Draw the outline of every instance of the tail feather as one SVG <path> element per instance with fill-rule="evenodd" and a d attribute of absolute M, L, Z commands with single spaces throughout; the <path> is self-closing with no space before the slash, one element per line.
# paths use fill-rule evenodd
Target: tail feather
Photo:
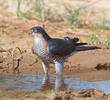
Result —
<path fill-rule="evenodd" d="M 77 43 L 79 40 L 80 39 L 76 37 L 72 39 L 72 42 L 75 47 L 76 45 L 76 51 L 84 51 L 88 50 L 101 49 L 100 47 L 94 46 L 81 46 L 83 45 L 87 45 L 87 43 Z"/>
<path fill-rule="evenodd" d="M 76 43 L 76 46 L 85 45 L 87 45 L 87 43 Z"/>
<path fill-rule="evenodd" d="M 82 51 L 91 50 L 98 49 L 102 49 L 100 47 L 94 46 L 77 46 L 76 49 L 76 51 Z"/>

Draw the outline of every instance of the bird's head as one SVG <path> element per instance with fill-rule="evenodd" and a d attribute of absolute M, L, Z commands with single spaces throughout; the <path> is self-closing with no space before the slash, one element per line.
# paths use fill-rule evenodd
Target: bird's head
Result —
<path fill-rule="evenodd" d="M 41 27 L 39 26 L 35 26 L 37 27 L 32 27 L 29 32 L 29 34 L 35 35 L 36 34 L 42 34 L 42 35 L 46 34 L 45 30 Z"/>
<path fill-rule="evenodd" d="M 29 34 L 33 34 L 31 35 L 36 36 L 38 37 L 39 35 L 41 37 L 42 35 L 45 40 L 49 40 L 50 38 L 46 32 L 42 27 L 38 26 L 34 27 L 32 27 L 29 32 Z"/>

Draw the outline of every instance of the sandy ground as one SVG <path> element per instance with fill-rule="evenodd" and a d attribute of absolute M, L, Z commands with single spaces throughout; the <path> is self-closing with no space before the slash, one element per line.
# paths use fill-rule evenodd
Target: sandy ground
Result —
<path fill-rule="evenodd" d="M 28 32 L 31 27 L 37 25 L 42 26 L 42 22 L 34 18 L 27 19 L 23 18 L 17 18 L 16 15 L 16 7 L 17 3 L 15 2 L 14 1 L 15 6 L 12 6 L 13 2 L 13 0 L 8 1 L 8 4 L 3 2 L 8 0 L 1 0 L 0 3 L 0 10 L 0 50 L 8 50 L 12 48 L 19 47 L 23 53 L 23 59 L 20 61 L 19 70 L 20 73 L 28 73 L 43 72 L 40 59 L 39 59 L 34 55 L 32 54 L 31 49 L 33 42 L 33 37 L 28 35 Z M 93 50 L 78 52 L 69 58 L 69 62 L 65 63 L 64 70 L 64 75 L 67 76 L 71 77 L 76 75 L 76 79 L 78 77 L 81 79 L 88 79 L 88 81 L 94 81 L 94 79 L 97 79 L 110 80 L 110 77 L 108 77 L 110 74 L 110 46 L 99 45 L 95 45 L 101 47 L 101 49 Z M 105 30 L 105 29 L 98 30 L 84 27 L 84 28 L 71 29 L 66 27 L 64 23 L 60 23 L 47 21 L 46 22 L 45 28 L 48 34 L 52 37 L 62 38 L 66 36 L 73 37 L 79 37 L 81 41 L 87 42 L 88 38 L 88 36 L 92 33 L 97 33 L 98 31 L 100 41 L 110 38 L 109 29 Z M 110 96 L 96 89 L 97 90 L 77 91 L 64 91 L 56 92 L 55 100 L 74 100 L 73 98 L 79 97 L 83 100 L 110 100 Z M 90 10 L 85 9 L 84 11 L 88 11 L 85 13 L 83 11 L 83 15 L 82 19 L 85 20 L 85 19 L 90 23 L 94 21 L 95 22 L 98 18 L 102 18 L 103 13 L 104 14 L 106 15 L 108 20 L 110 20 L 109 13 L 108 13 L 110 9 L 108 0 L 101 0 L 100 2 L 94 3 L 95 4 L 87 8 Z M 10 55 L 6 52 L 0 52 L 0 74 L 9 74 L 13 72 L 12 63 Z M 20 99 L 33 100 L 37 99 L 42 100 L 46 99 L 47 100 L 51 98 L 47 96 L 43 92 L 41 96 L 37 92 L 33 93 L 22 93 L 22 91 L 19 92 L 19 93 L 23 94 Z M 55 0 L 53 0 L 50 6 L 53 4 L 57 8 L 56 6 L 62 5 L 61 7 L 61 11 L 65 10 L 63 6 L 67 5 L 72 6 L 70 5 L 74 3 L 74 5 L 78 3 L 79 3 L 79 8 L 82 4 L 84 4 L 88 6 L 90 2 L 89 1 L 91 0 L 86 0 L 82 2 L 79 0 L 79 2 L 78 1 L 73 1 L 71 0 L 71 3 L 66 0 L 63 0 L 66 2 L 59 2 Z M 16 96 L 14 97 L 13 98 L 14 92 L 12 91 L 1 91 L 0 99 L 1 98 L 3 98 L 3 100 L 15 100 Z M 54 65 L 50 65 L 49 73 L 55 73 Z M 37 58 L 37 63 L 32 65 L 32 64 Z M 5 97 L 8 93 L 10 97 Z M 11 62 L 8 67 L 7 65 L 11 60 Z M 66 12 L 58 12 L 63 14 Z M 86 17 L 85 18 L 85 14 L 88 14 Z M 18 93 L 16 90 L 15 94 Z M 2 11 L 5 9 L 7 11 Z M 47 4 L 50 1 L 48 0 Z M 58 27 L 53 27 L 53 26 L 57 26 Z M 77 99 L 75 100 L 79 100 L 81 99 Z M 24 7 L 23 4 L 22 7 Z"/>

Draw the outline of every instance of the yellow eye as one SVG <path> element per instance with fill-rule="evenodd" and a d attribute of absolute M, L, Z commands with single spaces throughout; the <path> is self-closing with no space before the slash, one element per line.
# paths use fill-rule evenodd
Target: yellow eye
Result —
<path fill-rule="evenodd" d="M 35 29 L 34 32 L 37 32 L 37 29 Z"/>

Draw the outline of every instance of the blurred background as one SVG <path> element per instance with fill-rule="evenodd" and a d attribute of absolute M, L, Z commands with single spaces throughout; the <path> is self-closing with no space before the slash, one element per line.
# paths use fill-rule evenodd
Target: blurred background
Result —
<path fill-rule="evenodd" d="M 110 5 L 110 1 L 108 0 L 0 0 L 0 46 L 4 48 L 8 48 L 7 42 L 11 45 L 17 45 L 21 46 L 20 40 L 22 40 L 22 38 L 26 36 L 29 29 L 34 26 L 45 26 L 46 31 L 53 37 L 63 37 L 68 35 L 71 37 L 77 36 L 80 37 L 80 41 L 84 41 L 89 43 L 90 44 L 103 44 L 110 45 Z M 21 42 L 25 42 L 26 41 L 25 45 L 27 44 L 29 40 L 27 40 Z M 20 43 L 16 44 L 16 39 Z"/>

